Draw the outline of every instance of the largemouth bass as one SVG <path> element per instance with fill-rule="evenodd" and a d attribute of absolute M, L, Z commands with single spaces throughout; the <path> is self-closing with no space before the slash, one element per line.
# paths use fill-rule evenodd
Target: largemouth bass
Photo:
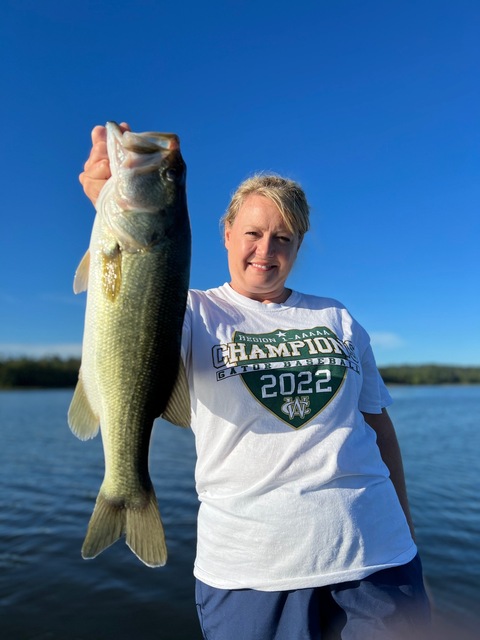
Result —
<path fill-rule="evenodd" d="M 83 558 L 93 558 L 125 534 L 127 546 L 148 566 L 163 566 L 167 558 L 166 544 L 157 500 L 149 474 L 148 461 L 150 439 L 154 421 L 159 415 L 176 424 L 188 426 L 190 419 L 188 387 L 180 355 L 181 336 L 188 289 L 191 239 L 186 197 L 186 168 L 180 152 L 178 138 L 175 134 L 122 132 L 117 124 L 110 122 L 107 126 L 107 147 L 112 174 L 99 195 L 89 249 L 76 272 L 74 283 L 75 294 L 88 288 L 81 364 L 78 382 L 68 414 L 69 425 L 75 435 L 84 440 L 94 437 L 100 429 L 104 449 L 105 473 L 82 549 Z"/>

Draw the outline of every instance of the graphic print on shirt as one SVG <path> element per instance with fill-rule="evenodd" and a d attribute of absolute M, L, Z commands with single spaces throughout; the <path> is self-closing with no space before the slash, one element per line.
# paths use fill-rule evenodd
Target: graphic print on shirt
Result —
<path fill-rule="evenodd" d="M 325 326 L 301 330 L 276 330 L 271 333 L 251 334 L 235 331 L 230 343 L 215 346 L 212 353 L 217 382 L 239 375 L 255 399 L 263 406 L 292 428 L 297 429 L 302 427 L 322 411 L 338 392 L 349 370 L 360 373 L 359 364 L 354 345 L 348 341 L 341 341 L 334 332 Z"/>

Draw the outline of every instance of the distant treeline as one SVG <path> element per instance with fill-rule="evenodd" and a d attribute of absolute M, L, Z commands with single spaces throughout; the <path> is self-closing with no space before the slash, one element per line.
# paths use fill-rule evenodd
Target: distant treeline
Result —
<path fill-rule="evenodd" d="M 10 359 L 0 359 L 0 389 L 29 388 L 70 388 L 76 385 L 80 363 L 79 358 L 62 359 L 58 357 L 50 357 L 41 359 L 22 358 Z M 466 367 L 443 365 L 408 365 L 398 366 L 380 367 L 380 372 L 386 384 L 421 385 L 458 384 L 480 384 L 480 367 Z"/>
<path fill-rule="evenodd" d="M 58 357 L 49 357 L 41 359 L 21 358 L 0 360 L 0 389 L 25 388 L 65 388 L 74 387 L 78 378 L 78 373 L 80 364 L 80 360 L 76 358 L 62 359 Z"/>
<path fill-rule="evenodd" d="M 380 367 L 380 372 L 386 384 L 425 385 L 460 384 L 480 384 L 480 367 L 466 367 L 442 365 L 406 365 L 398 366 Z"/>

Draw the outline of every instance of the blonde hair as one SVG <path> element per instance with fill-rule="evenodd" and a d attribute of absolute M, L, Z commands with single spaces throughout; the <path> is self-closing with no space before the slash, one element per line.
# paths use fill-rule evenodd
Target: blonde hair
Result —
<path fill-rule="evenodd" d="M 232 225 L 244 201 L 248 196 L 253 194 L 267 197 L 276 204 L 289 231 L 294 234 L 298 234 L 300 241 L 309 229 L 309 213 L 310 209 L 304 192 L 300 185 L 294 181 L 274 174 L 256 174 L 242 182 L 233 195 L 229 205 L 221 221 L 223 227 Z"/>

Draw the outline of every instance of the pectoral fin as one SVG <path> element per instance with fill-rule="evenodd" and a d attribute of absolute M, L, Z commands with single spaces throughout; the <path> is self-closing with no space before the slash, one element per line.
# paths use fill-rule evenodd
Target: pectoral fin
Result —
<path fill-rule="evenodd" d="M 191 411 L 189 387 L 185 367 L 181 358 L 177 378 L 166 408 L 161 417 L 174 425 L 185 427 L 189 427 L 191 422 Z"/>
<path fill-rule="evenodd" d="M 96 416 L 92 409 L 85 393 L 82 381 L 79 378 L 68 413 L 68 423 L 73 433 L 81 440 L 87 440 L 96 436 L 99 430 L 100 425 L 98 416 Z"/>
<path fill-rule="evenodd" d="M 88 285 L 88 281 L 90 262 L 90 252 L 91 251 L 87 250 L 80 263 L 75 274 L 74 281 L 73 289 L 75 294 L 82 292 L 87 290 Z"/>

